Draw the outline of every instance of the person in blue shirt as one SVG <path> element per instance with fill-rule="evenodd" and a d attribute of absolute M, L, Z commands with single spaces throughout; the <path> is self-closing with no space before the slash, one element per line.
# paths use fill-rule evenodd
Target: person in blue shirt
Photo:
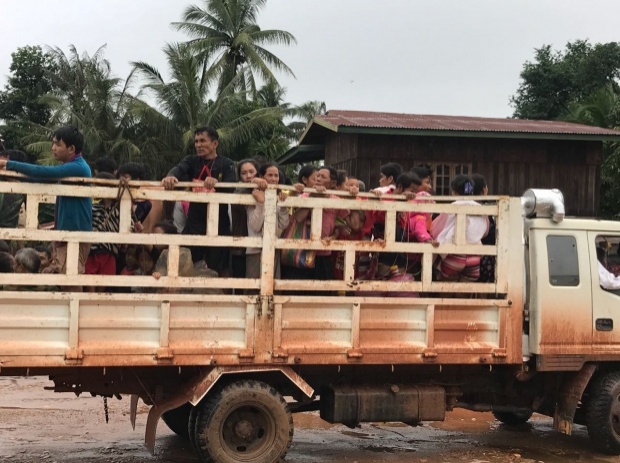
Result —
<path fill-rule="evenodd" d="M 12 170 L 39 179 L 59 179 L 69 177 L 92 177 L 90 168 L 82 156 L 84 137 L 76 127 L 66 126 L 56 130 L 53 135 L 52 155 L 62 164 L 53 166 L 42 166 L 8 160 L 0 159 L 0 169 Z M 55 220 L 55 229 L 70 231 L 92 231 L 92 198 L 67 197 L 59 196 L 56 201 Z M 61 273 L 66 273 L 66 243 L 53 243 L 54 263 L 51 267 Z M 84 274 L 84 266 L 89 253 L 90 243 L 80 243 L 78 272 Z"/>

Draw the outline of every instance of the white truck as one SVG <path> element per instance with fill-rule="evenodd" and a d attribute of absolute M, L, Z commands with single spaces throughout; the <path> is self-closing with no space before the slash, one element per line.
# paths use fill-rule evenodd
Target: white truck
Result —
<path fill-rule="evenodd" d="M 175 433 L 188 437 L 203 462 L 281 461 L 294 438 L 291 413 L 318 409 L 323 420 L 351 425 L 372 421 L 400 421 L 412 424 L 427 420 L 440 420 L 455 407 L 491 412 L 504 423 L 526 422 L 534 411 L 554 417 L 554 428 L 570 435 L 573 423 L 584 424 L 600 452 L 620 454 L 620 331 L 620 296 L 600 287 L 596 247 L 604 247 L 609 260 L 618 259 L 619 223 L 580 219 L 564 219 L 562 196 L 556 191 L 530 190 L 523 198 L 493 197 L 477 198 L 483 205 L 451 205 L 455 198 L 435 198 L 435 203 L 289 196 L 282 202 L 275 189 L 266 190 L 264 235 L 257 237 L 217 236 L 219 203 L 254 205 L 253 195 L 219 191 L 239 185 L 219 185 L 216 193 L 185 191 L 191 184 L 179 184 L 176 191 L 165 191 L 145 182 L 126 183 L 70 181 L 55 185 L 0 180 L 0 191 L 26 195 L 25 228 L 0 229 L 0 239 L 18 241 L 67 242 L 67 274 L 0 274 L 0 375 L 49 375 L 56 392 L 89 393 L 106 397 L 130 394 L 132 423 L 139 398 L 149 405 L 145 442 L 154 451 L 156 429 L 160 416 Z M 165 277 L 77 275 L 78 243 L 166 244 L 169 256 Z M 119 199 L 121 233 L 69 232 L 38 228 L 37 206 L 60 195 Z M 194 245 L 262 248 L 262 271 L 259 279 L 178 276 L 181 248 Z M 207 231 L 205 236 L 130 233 L 132 200 L 207 202 Z M 276 251 L 296 248 L 344 252 L 344 277 L 338 281 L 275 280 L 273 270 Z M 321 241 L 322 209 L 386 210 L 385 241 Z M 456 214 L 456 242 L 435 248 L 429 244 L 397 242 L 395 236 L 397 213 L 414 210 Z M 354 269 L 356 253 L 413 252 L 422 255 L 421 276 L 415 281 L 356 281 Z M 484 283 L 442 282 L 433 280 L 433 263 L 439 254 L 496 256 L 496 281 Z M 275 209 L 280 206 L 312 208 L 312 233 L 306 241 L 278 238 Z M 494 216 L 498 235 L 495 245 L 466 244 L 467 216 Z M 100 292 L 65 292 L 63 286 L 100 287 Z M 103 292 L 106 287 L 134 287 L 134 292 Z M 19 287 L 35 285 L 41 290 L 20 291 Z M 215 288 L 222 294 L 206 294 Z"/>

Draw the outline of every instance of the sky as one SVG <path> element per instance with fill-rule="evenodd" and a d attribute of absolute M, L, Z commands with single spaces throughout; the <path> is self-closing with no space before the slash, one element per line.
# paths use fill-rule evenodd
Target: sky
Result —
<path fill-rule="evenodd" d="M 294 105 L 310 100 L 323 100 L 330 109 L 508 118 L 514 112 L 509 100 L 519 86 L 519 75 L 525 62 L 533 59 L 535 49 L 547 44 L 562 51 L 567 42 L 587 38 L 591 43 L 620 41 L 620 0 L 268 0 L 258 19 L 261 29 L 285 29 L 297 38 L 297 46 L 273 46 L 269 48 L 293 70 L 296 78 L 278 73 L 278 80 L 287 90 L 286 99 Z M 146 61 L 165 73 L 165 61 L 162 48 L 166 43 L 185 40 L 186 36 L 174 30 L 169 23 L 181 20 L 184 8 L 191 3 L 201 4 L 203 0 L 1 0 L 0 16 L 3 24 L 0 45 L 0 85 L 4 86 L 11 62 L 10 54 L 19 47 L 27 45 L 56 46 L 67 52 L 71 43 L 80 51 L 92 54 L 102 45 L 106 45 L 105 57 L 110 61 L 114 75 L 124 78 L 130 73 L 132 61 Z"/>

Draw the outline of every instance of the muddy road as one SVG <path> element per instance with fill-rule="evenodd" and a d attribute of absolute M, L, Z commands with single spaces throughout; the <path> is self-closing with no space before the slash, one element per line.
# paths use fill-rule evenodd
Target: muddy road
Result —
<path fill-rule="evenodd" d="M 430 423 L 414 428 L 396 423 L 364 424 L 361 428 L 351 429 L 341 425 L 329 425 L 318 418 L 318 413 L 303 413 L 295 415 L 295 435 L 287 462 L 347 462 L 351 463 L 394 462 L 445 463 L 450 462 L 482 463 L 521 462 L 566 463 L 571 462 L 620 462 L 620 458 L 601 455 L 592 450 L 585 428 L 577 426 L 573 436 L 564 436 L 552 431 L 552 419 L 536 415 L 526 425 L 511 427 L 500 424 L 489 413 L 476 413 L 459 410 L 449 414 L 445 422 Z M 110 423 L 106 424 L 102 398 L 80 397 L 44 391 L 42 387 L 52 385 L 46 378 L 0 378 L 0 462 L 21 463 L 85 462 L 89 463 L 198 462 L 187 442 L 173 434 L 162 421 L 159 425 L 155 456 L 151 456 L 142 444 L 148 407 L 139 405 L 136 431 L 132 430 L 129 420 L 129 400 L 108 399 Z"/>

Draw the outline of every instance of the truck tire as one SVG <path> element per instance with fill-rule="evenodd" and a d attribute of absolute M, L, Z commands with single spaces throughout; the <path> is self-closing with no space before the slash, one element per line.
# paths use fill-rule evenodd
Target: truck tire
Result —
<path fill-rule="evenodd" d="M 586 424 L 589 435 L 597 450 L 612 455 L 620 455 L 620 372 L 612 372 L 595 379 L 588 396 L 586 407 Z"/>
<path fill-rule="evenodd" d="M 188 422 L 191 410 L 194 408 L 190 403 L 187 403 L 182 406 L 166 412 L 162 415 L 162 419 L 167 426 L 177 435 L 186 439 L 189 437 L 188 430 Z"/>
<path fill-rule="evenodd" d="M 492 412 L 495 419 L 505 424 L 510 425 L 520 425 L 526 423 L 532 416 L 533 412 L 528 410 L 521 410 L 519 411 L 510 412 L 504 411 L 494 411 Z"/>
<path fill-rule="evenodd" d="M 194 450 L 196 450 L 195 434 L 197 418 L 198 416 L 199 406 L 195 406 L 197 407 L 192 407 L 189 417 L 188 424 L 188 438 L 191 445 Z"/>
<path fill-rule="evenodd" d="M 202 462 L 221 463 L 255 462 L 268 463 L 280 462 L 286 454 L 291 444 L 294 433 L 292 415 L 282 395 L 272 387 L 262 382 L 251 380 L 244 380 L 230 384 L 206 399 L 198 406 L 195 433 L 196 450 Z"/>

